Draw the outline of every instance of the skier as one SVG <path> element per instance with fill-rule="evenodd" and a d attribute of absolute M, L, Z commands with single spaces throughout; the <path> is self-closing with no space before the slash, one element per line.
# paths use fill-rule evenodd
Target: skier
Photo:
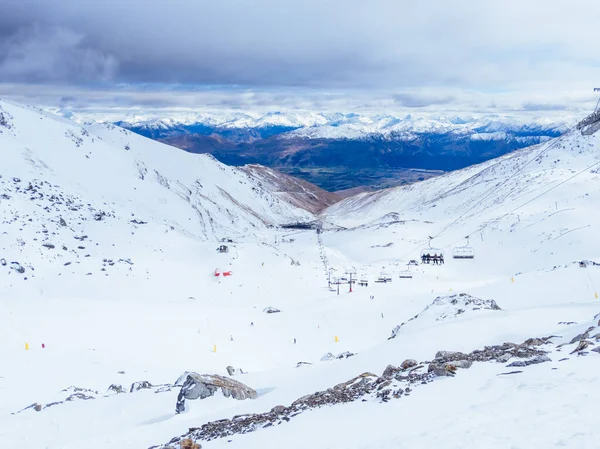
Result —
<path fill-rule="evenodd" d="M 444 263 L 444 259 L 443 254 L 440 254 L 439 259 L 439 263 L 443 265 Z"/>
<path fill-rule="evenodd" d="M 230 341 L 234 341 L 233 337 L 234 336 L 230 335 Z"/>
<path fill-rule="evenodd" d="M 251 321 L 250 326 L 253 327 L 254 325 L 253 321 L 252 323 Z"/>
<path fill-rule="evenodd" d="M 294 338 L 294 344 L 296 344 L 296 338 Z"/>
<path fill-rule="evenodd" d="M 438 264 L 438 257 L 436 252 L 433 257 L 433 264 L 436 265 Z"/>

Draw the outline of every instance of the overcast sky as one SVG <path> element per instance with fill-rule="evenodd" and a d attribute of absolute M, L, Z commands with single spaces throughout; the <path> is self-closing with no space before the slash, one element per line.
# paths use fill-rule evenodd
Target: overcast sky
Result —
<path fill-rule="evenodd" d="M 294 0 L 0 0 L 0 96 L 42 104 L 103 107 L 108 106 L 250 108 L 275 110 L 284 108 L 327 109 L 499 110 L 552 112 L 586 110 L 596 105 L 592 88 L 600 86 L 599 1 L 590 0 L 507 0 L 497 1 L 475 0 Z"/>

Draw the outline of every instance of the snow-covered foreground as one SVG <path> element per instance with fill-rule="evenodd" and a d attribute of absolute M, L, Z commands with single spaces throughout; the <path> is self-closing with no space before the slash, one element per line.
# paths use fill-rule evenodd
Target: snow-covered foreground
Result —
<path fill-rule="evenodd" d="M 0 305 L 0 446 L 39 449 L 114 449 L 159 446 L 208 422 L 250 413 L 262 413 L 369 372 L 380 375 L 389 364 L 398 366 L 406 359 L 430 362 L 439 350 L 470 352 L 489 346 L 555 335 L 543 348 L 552 361 L 518 368 L 505 366 L 519 360 L 476 362 L 453 377 L 432 377 L 409 394 L 385 403 L 375 397 L 306 411 L 278 425 L 201 443 L 204 448 L 435 448 L 503 448 L 596 447 L 600 432 L 594 422 L 600 354 L 593 352 L 599 311 L 600 267 L 580 260 L 600 260 L 597 232 L 600 218 L 594 211 L 600 195 L 595 163 L 600 160 L 600 137 L 573 132 L 554 144 L 528 149 L 485 164 L 404 188 L 350 198 L 330 208 L 320 217 L 324 230 L 284 230 L 276 225 L 315 218 L 267 188 L 256 194 L 255 180 L 204 157 L 184 154 L 113 128 L 82 128 L 27 109 L 1 104 L 12 126 L 1 128 L 0 196 L 0 243 Z M 174 413 L 179 388 L 169 386 L 185 371 L 225 375 L 228 364 L 245 372 L 232 377 L 257 390 L 258 399 L 238 401 L 220 396 L 188 402 L 187 413 Z M 328 270 L 335 279 L 350 270 L 369 282 L 367 287 L 340 285 L 340 294 L 327 286 Z M 420 254 L 432 235 L 432 246 L 445 249 L 445 265 L 421 265 Z M 467 243 L 476 251 L 474 260 L 451 259 L 452 248 Z M 460 293 L 496 302 L 501 311 L 464 303 Z M 588 347 L 573 353 L 580 341 L 568 342 L 591 327 Z M 85 144 L 77 147 L 67 133 L 86 129 Z M 218 238 L 232 238 L 227 254 L 215 252 Z M 323 354 L 357 353 L 352 357 L 321 362 Z M 156 387 L 129 392 L 132 382 L 147 381 Z M 76 393 L 94 399 L 78 399 L 47 407 Z M 413 278 L 400 278 L 412 258 L 420 264 L 409 268 Z M 187 198 L 180 195 L 197 181 L 202 185 Z M 391 283 L 373 282 L 384 273 L 393 278 Z M 107 390 L 112 384 L 123 386 L 127 394 Z M 140 162 L 151 175 L 138 179 Z M 232 277 L 214 276 L 215 271 L 232 271 Z M 267 306 L 280 308 L 281 313 L 263 313 Z M 15 413 L 34 403 L 43 407 Z"/>

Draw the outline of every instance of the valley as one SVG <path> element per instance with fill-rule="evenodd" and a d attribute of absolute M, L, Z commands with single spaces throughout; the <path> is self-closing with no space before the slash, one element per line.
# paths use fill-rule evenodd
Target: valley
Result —
<path fill-rule="evenodd" d="M 463 447 L 593 447 L 599 436 L 593 413 L 598 398 L 600 247 L 596 238 L 600 217 L 592 212 L 600 200 L 600 135 L 597 120 L 588 120 L 557 137 L 453 171 L 415 182 L 431 173 L 407 172 L 411 184 L 393 187 L 386 168 L 376 176 L 391 188 L 340 196 L 258 164 L 230 168 L 211 155 L 182 151 L 108 123 L 77 123 L 31 107 L 0 101 L 0 261 L 0 383 L 0 446 L 33 449 L 194 448 L 338 448 L 357 449 Z M 187 399 L 183 410 L 175 410 L 190 373 L 219 376 L 242 383 L 256 393 L 237 400 L 219 386 L 207 398 Z M 288 172 L 310 180 L 328 177 L 326 169 L 301 166 Z M 422 264 L 421 255 L 444 253 L 444 265 Z M 474 259 L 454 258 L 466 246 Z"/>

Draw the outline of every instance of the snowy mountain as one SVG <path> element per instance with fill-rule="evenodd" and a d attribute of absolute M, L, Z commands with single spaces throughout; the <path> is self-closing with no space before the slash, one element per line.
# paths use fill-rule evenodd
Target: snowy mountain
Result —
<path fill-rule="evenodd" d="M 596 237 L 600 219 L 593 211 L 600 199 L 600 122 L 595 117 L 554 140 L 410 186 L 360 194 L 340 201 L 317 215 L 305 211 L 315 190 L 260 167 L 229 168 L 208 157 L 182 153 L 109 125 L 79 125 L 16 105 L 1 103 L 0 147 L 4 157 L 0 175 L 0 260 L 0 354 L 0 447 L 120 449 L 124 447 L 184 449 L 259 448 L 263 447 L 377 449 L 401 447 L 594 447 L 600 436 L 595 421 L 599 328 L 600 246 Z M 421 254 L 444 252 L 445 264 L 422 264 Z M 229 238 L 227 253 L 214 251 L 221 237 Z M 453 250 L 474 255 L 473 259 L 453 259 Z"/>
<path fill-rule="evenodd" d="M 436 170 L 448 171 L 461 168 L 500 156 L 514 150 L 547 141 L 564 133 L 572 123 L 534 117 L 518 120 L 512 117 L 471 117 L 371 115 L 332 113 L 294 112 L 279 112 L 264 114 L 236 112 L 217 112 L 193 114 L 174 112 L 166 118 L 124 114 L 120 116 L 116 114 L 95 116 L 103 120 L 113 119 L 114 123 L 137 133 L 195 153 L 210 153 L 222 162 L 230 165 L 261 164 L 298 176 L 327 190 L 335 191 L 364 186 L 379 188 L 414 181 L 407 169 Z M 327 171 L 329 176 L 323 176 L 321 171 Z"/>

